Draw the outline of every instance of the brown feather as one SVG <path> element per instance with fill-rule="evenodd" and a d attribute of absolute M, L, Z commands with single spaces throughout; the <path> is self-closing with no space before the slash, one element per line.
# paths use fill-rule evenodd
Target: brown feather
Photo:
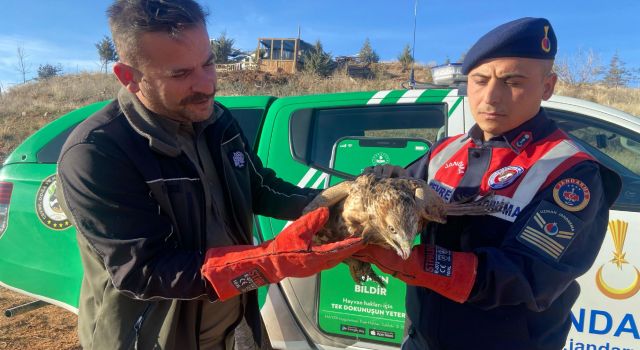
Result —
<path fill-rule="evenodd" d="M 446 222 L 447 212 L 451 211 L 456 215 L 480 215 L 496 211 L 487 206 L 488 198 L 484 197 L 481 201 L 462 204 L 445 202 L 422 180 L 410 178 L 379 178 L 371 174 L 364 174 L 351 181 L 346 181 L 327 189 L 320 194 L 305 208 L 305 213 L 322 206 L 330 206 L 330 217 L 327 223 L 315 237 L 314 243 L 319 244 L 338 241 L 348 237 L 362 237 L 369 244 L 374 244 L 393 249 L 404 259 L 408 258 L 417 233 L 423 229 L 429 221 Z M 370 264 L 351 258 L 344 261 L 349 266 L 352 277 L 357 284 L 369 278 L 384 286 L 383 280 L 371 269 Z M 416 199 L 416 189 L 421 197 Z"/>

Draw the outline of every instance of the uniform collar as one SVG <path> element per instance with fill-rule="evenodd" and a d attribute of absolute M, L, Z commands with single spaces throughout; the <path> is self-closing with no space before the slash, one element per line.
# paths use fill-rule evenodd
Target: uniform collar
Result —
<path fill-rule="evenodd" d="M 511 148 L 517 155 L 530 144 L 547 136 L 555 129 L 555 124 L 548 118 L 544 109 L 540 108 L 539 112 L 532 118 L 515 128 L 499 136 L 494 137 L 487 141 L 483 141 L 483 132 L 477 124 L 473 125 L 467 134 L 467 138 L 472 139 L 475 144 L 481 147 L 504 148 Z"/>

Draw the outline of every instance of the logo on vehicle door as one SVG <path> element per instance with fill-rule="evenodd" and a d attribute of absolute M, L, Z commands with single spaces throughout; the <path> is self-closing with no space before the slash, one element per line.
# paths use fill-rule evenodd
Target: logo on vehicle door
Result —
<path fill-rule="evenodd" d="M 62 230 L 71 226 L 71 222 L 63 211 L 61 206 L 56 196 L 56 178 L 55 174 L 46 178 L 42 183 L 37 193 L 36 200 L 36 213 L 42 223 L 48 227 L 55 230 Z"/>

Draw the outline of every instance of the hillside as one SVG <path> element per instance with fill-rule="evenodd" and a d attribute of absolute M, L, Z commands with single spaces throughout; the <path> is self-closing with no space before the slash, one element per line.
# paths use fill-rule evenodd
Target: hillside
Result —
<path fill-rule="evenodd" d="M 9 153 L 28 136 L 47 123 L 70 111 L 93 102 L 113 98 L 120 86 L 112 74 L 84 73 L 76 75 L 66 75 L 15 87 L 0 96 L 0 160 L 4 160 Z M 401 89 L 401 83 L 407 80 L 409 72 L 402 72 L 399 63 L 381 63 L 372 67 L 377 76 L 373 79 L 352 79 L 342 71 L 325 78 L 303 73 L 295 75 L 280 74 L 276 75 L 251 71 L 219 73 L 218 95 L 265 95 L 282 96 L 347 91 L 395 89 Z M 599 85 L 573 86 L 560 83 L 556 90 L 556 94 L 580 98 L 616 108 L 635 115 L 640 115 L 640 89 L 621 88 L 611 89 Z M 427 67 L 417 65 L 415 75 L 417 81 L 426 82 L 431 80 L 430 72 Z"/>

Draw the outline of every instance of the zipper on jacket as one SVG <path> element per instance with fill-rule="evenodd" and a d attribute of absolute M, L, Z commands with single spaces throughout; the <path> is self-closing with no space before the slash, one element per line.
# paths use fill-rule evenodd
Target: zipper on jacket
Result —
<path fill-rule="evenodd" d="M 142 314 L 139 316 L 134 325 L 135 336 L 134 341 L 134 350 L 138 350 L 138 347 L 140 335 L 140 331 L 149 310 L 152 305 L 150 304 L 146 306 L 146 307 Z"/>

